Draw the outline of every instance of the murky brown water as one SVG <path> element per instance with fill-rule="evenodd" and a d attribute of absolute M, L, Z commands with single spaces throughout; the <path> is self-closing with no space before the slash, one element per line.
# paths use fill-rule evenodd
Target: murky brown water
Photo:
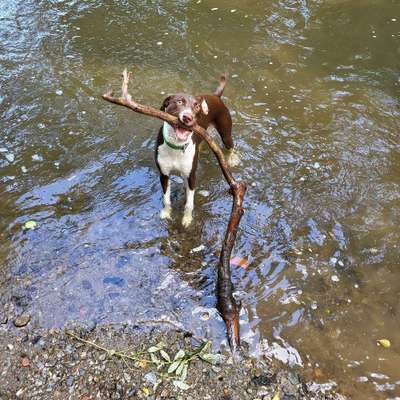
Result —
<path fill-rule="evenodd" d="M 167 317 L 220 343 L 224 338 L 224 325 L 216 316 L 203 322 L 204 312 L 213 312 L 215 265 L 230 206 L 227 187 L 211 154 L 203 149 L 198 188 L 208 192 L 196 195 L 195 224 L 186 232 L 179 225 L 183 186 L 175 185 L 176 222 L 160 222 L 161 193 L 153 160 L 154 137 L 159 122 L 105 103 L 99 97 L 109 83 L 118 88 L 123 67 L 133 68 L 135 78 L 131 90 L 141 102 L 159 106 L 164 94 L 178 91 L 201 92 L 214 89 L 220 71 L 229 71 L 231 79 L 225 93 L 234 121 L 234 133 L 243 163 L 234 174 L 250 183 L 235 255 L 251 260 L 247 269 L 234 268 L 234 282 L 244 301 L 243 334 L 253 349 L 267 340 L 274 355 L 302 365 L 307 376 L 319 382 L 337 382 L 342 392 L 356 399 L 390 399 L 400 395 L 400 272 L 399 268 L 400 208 L 399 70 L 400 64 L 400 4 L 397 0 L 263 1 L 79 1 L 2 1 L 0 5 L 0 101 L 1 123 L 0 150 L 0 225 L 3 304 L 10 303 L 31 313 L 40 326 L 61 326 L 74 320 L 95 323 Z M 36 220 L 39 228 L 24 233 L 21 226 L 28 220 Z M 388 338 L 393 345 L 386 350 L 375 343 L 378 338 Z M 207 249 L 194 254 L 189 251 L 203 243 Z"/>

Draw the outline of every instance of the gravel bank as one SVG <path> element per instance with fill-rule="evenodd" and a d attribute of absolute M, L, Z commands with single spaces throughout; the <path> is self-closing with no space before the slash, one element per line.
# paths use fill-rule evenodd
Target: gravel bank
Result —
<path fill-rule="evenodd" d="M 163 367 L 157 370 L 157 365 L 151 361 L 148 349 L 161 341 L 165 343 L 164 351 L 173 358 L 180 349 L 185 350 L 187 354 L 199 347 L 198 343 L 186 334 L 178 331 L 170 330 L 166 332 L 158 327 L 136 328 L 121 326 L 100 326 L 90 329 L 76 328 L 71 331 L 52 330 L 46 331 L 32 331 L 28 326 L 16 329 L 8 324 L 3 324 L 0 328 L 0 399 L 39 399 L 43 400 L 66 399 L 88 400 L 101 399 L 189 399 L 195 400 L 214 399 L 228 400 L 243 399 L 283 400 L 306 399 L 329 399 L 344 400 L 343 396 L 330 392 L 324 393 L 321 387 L 303 382 L 301 376 L 295 371 L 282 368 L 272 364 L 269 360 L 262 358 L 258 360 L 244 356 L 237 362 L 228 354 L 220 355 L 216 363 L 212 364 L 205 362 L 196 354 L 188 364 L 187 375 L 183 389 L 173 384 L 175 372 L 165 377 L 155 390 L 154 385 L 173 360 L 169 363 L 158 350 L 153 349 L 157 359 Z M 126 358 L 118 357 L 118 350 L 137 358 L 136 362 Z M 82 342 L 78 338 L 100 345 L 110 351 L 98 349 L 92 344 Z"/>

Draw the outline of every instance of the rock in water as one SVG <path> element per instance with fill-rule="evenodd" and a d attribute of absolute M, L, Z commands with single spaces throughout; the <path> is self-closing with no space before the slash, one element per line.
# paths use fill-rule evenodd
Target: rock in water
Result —
<path fill-rule="evenodd" d="M 22 314 L 24 315 L 17 316 L 14 320 L 13 322 L 15 327 L 23 327 L 27 325 L 30 322 L 31 316 L 27 314 Z"/>

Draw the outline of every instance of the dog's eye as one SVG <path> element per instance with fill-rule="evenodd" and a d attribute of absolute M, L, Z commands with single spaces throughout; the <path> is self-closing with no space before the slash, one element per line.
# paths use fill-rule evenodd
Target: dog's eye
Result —
<path fill-rule="evenodd" d="M 184 104 L 183 103 L 183 101 L 181 100 L 177 100 L 177 104 L 180 105 Z"/>
<path fill-rule="evenodd" d="M 197 103 L 194 104 L 194 109 L 197 111 L 201 110 L 200 109 L 200 105 Z"/>

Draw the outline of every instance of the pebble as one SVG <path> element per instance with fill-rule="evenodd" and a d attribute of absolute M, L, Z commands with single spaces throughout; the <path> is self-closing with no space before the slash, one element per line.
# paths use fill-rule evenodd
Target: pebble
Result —
<path fill-rule="evenodd" d="M 14 154 L 10 153 L 8 154 L 5 155 L 5 156 L 8 162 L 9 161 L 10 163 L 14 162 L 15 158 Z"/>
<path fill-rule="evenodd" d="M 208 197 L 210 194 L 210 192 L 206 190 L 201 190 L 198 192 L 201 196 L 206 197 Z"/>
<path fill-rule="evenodd" d="M 25 166 L 21 166 L 21 169 L 22 173 L 27 173 L 28 171 L 28 170 Z"/>
<path fill-rule="evenodd" d="M 334 282 L 338 282 L 339 281 L 339 277 L 337 275 L 333 275 L 331 278 L 332 281 Z"/>
<path fill-rule="evenodd" d="M 59 90 L 56 90 L 56 94 L 60 96 L 63 95 L 63 91 L 61 89 L 57 89 Z"/>
<path fill-rule="evenodd" d="M 32 156 L 32 160 L 35 161 L 43 161 L 43 157 L 41 155 L 35 154 L 33 155 Z"/>
<path fill-rule="evenodd" d="M 17 316 L 14 320 L 13 322 L 15 327 L 23 327 L 27 325 L 30 322 L 31 316 L 27 314 L 22 314 L 24 315 Z"/>
<path fill-rule="evenodd" d="M 218 10 L 218 7 L 213 7 L 215 8 L 211 8 L 211 11 L 215 11 Z"/>
<path fill-rule="evenodd" d="M 164 43 L 162 41 L 158 41 L 157 44 L 159 46 L 160 46 Z"/>
<path fill-rule="evenodd" d="M 69 376 L 66 381 L 66 383 L 68 386 L 72 386 L 74 382 L 74 378 L 71 376 Z"/>
<path fill-rule="evenodd" d="M 144 379 L 149 383 L 153 385 L 157 382 L 157 376 L 152 372 L 150 372 L 144 375 Z"/>
<path fill-rule="evenodd" d="M 190 253 L 194 253 L 199 252 L 205 250 L 205 246 L 203 245 L 199 245 L 201 246 L 196 247 L 192 249 L 191 249 Z"/>

